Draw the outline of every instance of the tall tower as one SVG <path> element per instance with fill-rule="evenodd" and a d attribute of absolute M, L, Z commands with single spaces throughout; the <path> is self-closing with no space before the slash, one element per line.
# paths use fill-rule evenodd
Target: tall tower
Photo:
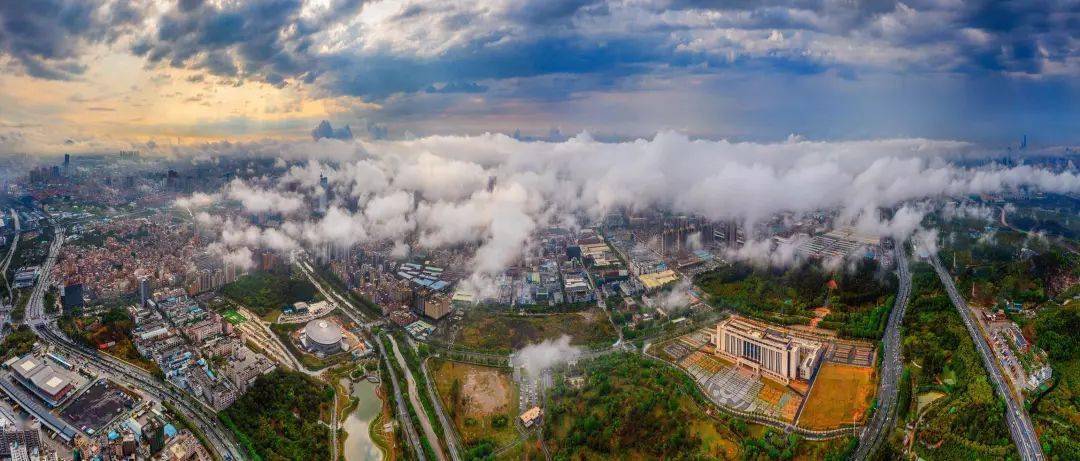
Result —
<path fill-rule="evenodd" d="M 145 307 L 151 295 L 150 292 L 151 289 L 149 280 L 146 276 L 139 279 L 139 294 L 140 306 Z"/>
<path fill-rule="evenodd" d="M 320 194 L 319 198 L 318 211 L 322 213 L 326 212 L 328 208 L 328 197 L 329 191 L 328 178 L 324 176 L 320 175 Z"/>

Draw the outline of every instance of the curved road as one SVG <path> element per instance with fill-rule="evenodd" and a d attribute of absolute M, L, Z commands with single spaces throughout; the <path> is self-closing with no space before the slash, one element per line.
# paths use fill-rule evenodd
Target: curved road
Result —
<path fill-rule="evenodd" d="M 389 361 L 388 354 L 383 351 L 382 341 L 378 341 L 377 348 L 390 377 L 398 412 L 398 418 L 404 429 L 405 435 L 409 445 L 413 447 L 415 453 L 420 461 L 426 461 L 426 456 L 419 440 L 419 437 L 406 408 L 406 403 L 400 392 L 400 385 L 396 374 Z"/>
<path fill-rule="evenodd" d="M 898 291 L 883 339 L 884 346 L 878 396 L 879 407 L 859 438 L 859 444 L 853 459 L 861 461 L 866 460 L 893 426 L 893 420 L 895 416 L 899 382 L 903 368 L 900 353 L 900 328 L 910 298 L 911 284 L 911 276 L 908 265 L 908 260 L 901 244 L 897 244 L 894 249 L 899 281 Z"/>
<path fill-rule="evenodd" d="M 930 261 L 947 291 L 949 296 L 960 315 L 974 343 L 982 358 L 984 366 L 998 394 L 1006 402 L 1006 421 L 1012 438 L 1022 459 L 1028 461 L 1045 459 L 1039 441 L 1029 417 L 1022 405 L 1010 389 L 999 367 L 991 349 L 981 332 L 965 300 L 958 292 L 951 275 L 942 265 L 937 255 L 930 256 Z"/>
<path fill-rule="evenodd" d="M 394 355 L 403 371 L 406 379 L 409 398 L 417 414 L 419 420 L 427 438 L 440 461 L 447 461 L 447 457 L 443 451 L 439 439 L 425 410 L 425 408 L 420 401 L 416 383 L 411 371 L 408 367 L 396 341 L 391 335 L 387 335 L 393 349 Z"/>

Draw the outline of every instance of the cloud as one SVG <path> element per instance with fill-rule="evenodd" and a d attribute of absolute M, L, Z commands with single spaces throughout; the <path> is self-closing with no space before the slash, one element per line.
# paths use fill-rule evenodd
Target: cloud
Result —
<path fill-rule="evenodd" d="M 538 343 L 528 345 L 513 353 L 512 361 L 516 367 L 522 367 L 530 377 L 538 378 L 544 370 L 560 364 L 575 360 L 583 353 L 579 348 L 570 345 L 570 336 L 564 335 L 555 340 L 548 339 Z"/>
<path fill-rule="evenodd" d="M 4 2 L 0 10 L 0 52 L 12 56 L 27 73 L 44 78 L 69 79 L 83 73 L 88 44 L 121 42 L 152 64 L 196 70 L 224 78 L 256 81 L 274 85 L 315 85 L 323 91 L 380 100 L 402 93 L 483 93 L 489 88 L 476 82 L 562 74 L 598 75 L 606 86 L 632 75 L 654 75 L 663 70 L 683 69 L 683 73 L 719 72 L 727 68 L 764 68 L 797 75 L 830 71 L 850 76 L 863 72 L 992 74 L 1026 78 L 1054 76 L 1075 77 L 1080 71 L 1080 53 L 1075 44 L 1076 24 L 1069 0 L 1038 2 L 865 2 L 839 5 L 833 2 L 746 2 L 543 0 L 452 1 L 260 0 L 241 2 L 179 2 L 170 6 L 109 0 L 81 1 L 48 0 L 31 2 Z"/>
<path fill-rule="evenodd" d="M 132 32 L 133 26 L 142 20 L 143 12 L 139 4 L 125 1 L 36 0 L 27 2 L 17 1 L 0 1 L 0 54 L 10 57 L 17 64 L 17 69 L 34 77 L 52 80 L 70 80 L 78 77 L 87 69 L 81 60 L 91 44 L 113 43 L 121 36 Z"/>
<path fill-rule="evenodd" d="M 304 207 L 304 201 L 301 196 L 285 192 L 253 186 L 239 179 L 234 179 L 226 188 L 226 198 L 239 201 L 245 210 L 250 213 L 262 213 L 267 212 L 287 214 L 295 213 Z"/>
<path fill-rule="evenodd" d="M 597 220 L 612 211 L 658 208 L 720 220 L 737 220 L 747 227 L 779 213 L 803 214 L 837 209 L 841 220 L 865 232 L 901 240 L 927 232 L 919 226 L 932 200 L 1030 188 L 1062 193 L 1080 192 L 1080 176 L 1072 172 L 1054 172 L 1029 166 L 1006 168 L 983 162 L 984 166 L 962 167 L 953 159 L 979 165 L 980 149 L 964 142 L 903 139 L 824 142 L 793 138 L 781 143 L 765 143 L 695 140 L 674 132 L 662 132 L 652 138 L 613 143 L 598 142 L 585 133 L 560 142 L 525 142 L 501 135 L 465 136 L 433 136 L 401 141 L 368 140 L 229 145 L 245 154 L 306 161 L 290 167 L 277 183 L 264 177 L 248 182 L 236 180 L 224 187 L 223 197 L 238 201 L 246 214 L 279 213 L 285 220 L 273 235 L 240 219 L 228 222 L 222 235 L 227 247 L 270 245 L 279 248 L 297 248 L 330 243 L 344 248 L 360 243 L 390 243 L 402 256 L 415 247 L 433 249 L 463 246 L 471 251 L 469 284 L 479 292 L 489 289 L 493 278 L 523 257 L 537 228 L 565 223 L 567 217 Z M 776 247 L 772 241 L 752 241 L 727 256 L 785 266 L 795 260 L 799 238 Z M 333 201 L 325 215 L 312 217 L 304 212 L 322 191 L 318 178 L 326 176 Z M 182 203 L 197 204 L 210 198 L 193 196 Z"/>
<path fill-rule="evenodd" d="M 327 120 L 323 120 L 319 124 L 312 132 L 312 138 L 317 141 L 320 139 L 329 139 L 348 140 L 353 139 L 353 134 L 349 126 L 347 125 L 342 128 L 334 129 Z"/>
<path fill-rule="evenodd" d="M 213 204 L 220 200 L 220 194 L 209 194 L 201 192 L 194 192 L 191 196 L 178 198 L 175 203 L 178 207 L 190 210 L 193 209 L 203 208 Z"/>

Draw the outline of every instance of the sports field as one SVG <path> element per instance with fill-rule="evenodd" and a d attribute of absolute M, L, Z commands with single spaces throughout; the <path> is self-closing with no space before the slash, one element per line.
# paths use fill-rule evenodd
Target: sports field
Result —
<path fill-rule="evenodd" d="M 222 316 L 230 323 L 234 325 L 238 325 L 246 321 L 246 318 L 235 309 L 230 309 L 223 312 Z"/>
<path fill-rule="evenodd" d="M 873 368 L 826 362 L 821 366 L 803 412 L 798 422 L 799 426 L 811 429 L 821 430 L 839 427 L 857 421 L 862 421 L 870 405 L 875 389 L 873 374 Z"/>

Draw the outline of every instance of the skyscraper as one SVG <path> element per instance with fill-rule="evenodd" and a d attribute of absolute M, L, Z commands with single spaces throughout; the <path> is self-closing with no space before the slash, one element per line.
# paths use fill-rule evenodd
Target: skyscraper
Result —
<path fill-rule="evenodd" d="M 151 288 L 149 280 L 147 277 L 144 277 L 139 279 L 139 298 L 141 306 L 146 306 L 148 300 L 150 300 L 151 294 Z"/>
<path fill-rule="evenodd" d="M 328 178 L 324 176 L 320 175 L 320 186 L 321 192 L 318 199 L 319 200 L 318 207 L 318 212 L 323 213 L 327 211 L 328 207 L 329 191 Z"/>

